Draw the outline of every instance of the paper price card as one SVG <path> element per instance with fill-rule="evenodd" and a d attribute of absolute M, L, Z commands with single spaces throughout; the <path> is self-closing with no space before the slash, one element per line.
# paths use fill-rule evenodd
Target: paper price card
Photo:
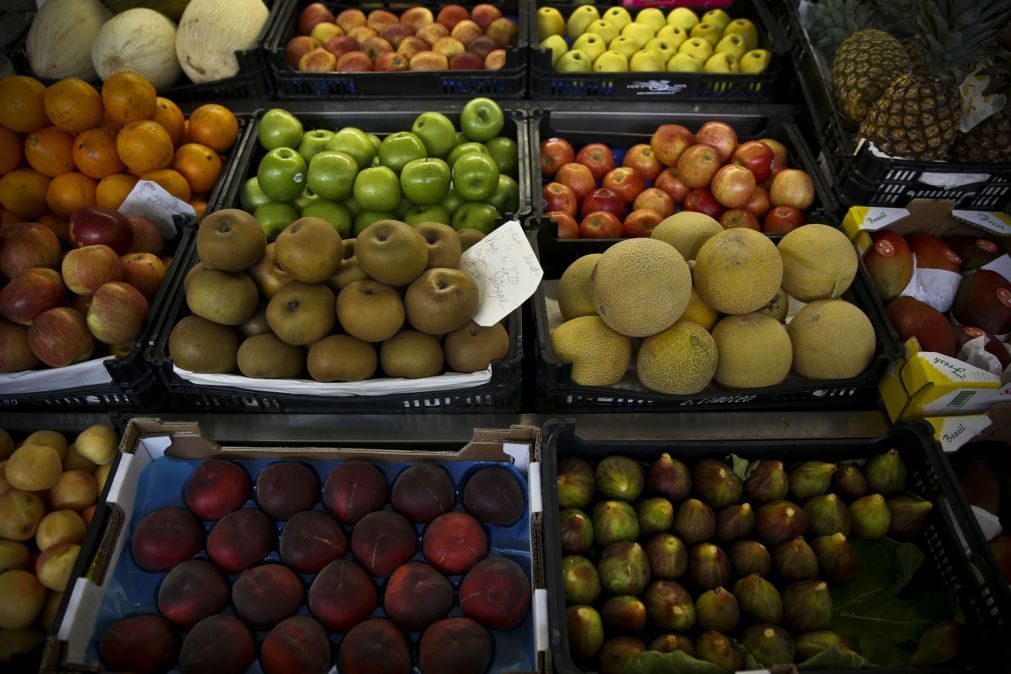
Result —
<path fill-rule="evenodd" d="M 543 276 L 543 270 L 518 221 L 512 220 L 500 227 L 462 254 L 459 268 L 468 273 L 476 282 L 479 292 L 479 309 L 473 320 L 483 326 L 493 325 L 521 306 L 535 291 Z"/>

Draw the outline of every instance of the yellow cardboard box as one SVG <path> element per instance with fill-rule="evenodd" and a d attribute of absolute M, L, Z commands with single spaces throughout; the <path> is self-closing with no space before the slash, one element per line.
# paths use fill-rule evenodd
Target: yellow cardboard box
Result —
<path fill-rule="evenodd" d="M 1011 402 L 996 405 L 984 414 L 938 417 L 928 417 L 924 419 L 932 426 L 934 438 L 945 452 L 955 452 L 972 440 L 989 440 L 1011 442 Z"/>

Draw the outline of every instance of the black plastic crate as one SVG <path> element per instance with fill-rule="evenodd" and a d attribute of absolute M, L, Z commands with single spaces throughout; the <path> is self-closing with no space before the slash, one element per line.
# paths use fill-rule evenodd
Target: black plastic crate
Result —
<path fill-rule="evenodd" d="M 284 5 L 277 24 L 264 47 L 276 90 L 276 98 L 285 100 L 343 98 L 422 98 L 487 96 L 498 99 L 523 99 L 527 94 L 527 49 L 530 25 L 525 14 L 524 0 L 488 0 L 502 11 L 503 15 L 518 21 L 519 31 L 514 44 L 506 50 L 506 63 L 500 70 L 460 71 L 351 72 L 298 72 L 285 62 L 285 47 L 288 41 L 297 34 L 298 15 L 312 0 L 278 0 Z M 398 14 L 411 6 L 426 6 L 436 15 L 441 7 L 450 4 L 460 4 L 469 9 L 480 3 L 474 1 L 453 3 L 448 0 L 419 0 L 409 3 L 393 0 L 377 0 L 369 3 L 325 3 L 335 15 L 344 9 L 358 7 L 367 12 L 373 9 L 386 9 Z"/>
<path fill-rule="evenodd" d="M 582 2 L 541 2 L 529 0 L 529 22 L 532 27 L 530 37 L 530 99 L 631 100 L 665 102 L 709 102 L 770 103 L 785 98 L 792 73 L 789 65 L 791 44 L 778 15 L 783 12 L 780 0 L 768 3 L 764 0 L 736 0 L 731 3 L 712 3 L 712 7 L 722 7 L 734 18 L 747 18 L 754 22 L 760 33 L 760 46 L 771 51 L 772 57 L 768 68 L 760 74 L 684 73 L 665 72 L 649 73 L 558 73 L 552 65 L 550 52 L 539 48 L 540 41 L 536 32 L 536 11 L 541 6 L 549 5 L 558 8 L 566 19 Z M 608 7 L 623 5 L 617 0 L 606 0 L 594 3 L 602 11 Z M 710 6 L 698 7 L 688 4 L 698 14 L 704 13 Z"/>
<path fill-rule="evenodd" d="M 175 85 L 158 91 L 158 95 L 179 103 L 187 102 L 206 103 L 235 99 L 244 99 L 255 102 L 272 98 L 274 91 L 262 45 L 281 11 L 285 0 L 262 0 L 271 12 L 257 41 L 257 46 L 249 50 L 235 52 L 240 71 L 232 77 L 205 83 L 193 83 L 183 72 Z M 33 72 L 28 61 L 26 51 L 27 29 L 12 45 L 6 54 L 17 73 L 37 78 L 47 86 L 58 81 L 40 77 Z"/>
<path fill-rule="evenodd" d="M 964 525 L 971 516 L 946 459 L 942 456 L 923 422 L 899 422 L 886 437 L 871 439 L 844 439 L 822 438 L 707 441 L 667 439 L 624 441 L 590 440 L 579 437 L 573 421 L 550 420 L 543 428 L 541 481 L 544 506 L 545 576 L 548 589 L 550 640 L 556 671 L 565 674 L 582 673 L 569 653 L 564 596 L 559 589 L 562 584 L 559 509 L 556 486 L 558 459 L 574 455 L 593 463 L 611 454 L 622 454 L 647 466 L 664 451 L 688 464 L 703 459 L 725 460 L 731 454 L 750 460 L 772 458 L 789 462 L 811 460 L 835 461 L 868 458 L 893 448 L 898 450 L 908 470 L 907 489 L 935 503 L 925 530 L 914 541 L 926 555 L 924 567 L 938 585 L 957 593 L 966 628 L 961 652 L 963 657 L 956 665 L 928 669 L 932 672 L 991 672 L 998 662 L 1006 662 L 1006 639 L 1011 622 L 1011 606 L 994 591 L 998 582 L 985 563 L 984 542 L 975 529 Z M 910 670 L 878 669 L 886 674 Z"/>

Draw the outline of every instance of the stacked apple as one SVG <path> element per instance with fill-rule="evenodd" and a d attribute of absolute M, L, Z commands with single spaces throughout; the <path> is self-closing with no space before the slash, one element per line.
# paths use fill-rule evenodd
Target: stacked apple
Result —
<path fill-rule="evenodd" d="M 700 212 L 717 219 L 724 228 L 742 227 L 768 232 L 786 232 L 806 223 L 805 211 L 815 199 L 814 183 L 805 171 L 789 168 L 789 154 L 784 144 L 769 138 L 740 142 L 735 130 L 726 123 L 713 121 L 703 124 L 696 134 L 679 124 L 662 124 L 647 143 L 637 144 L 625 151 L 618 167 L 615 150 L 602 143 L 587 144 L 577 151 L 563 138 L 548 138 L 540 143 L 540 167 L 546 182 L 542 190 L 545 215 L 557 223 L 559 238 L 609 238 L 649 236 L 656 225 L 679 210 Z"/>
<path fill-rule="evenodd" d="M 470 70 L 499 70 L 506 64 L 506 48 L 514 43 L 519 26 L 492 4 L 480 4 L 470 10 L 460 5 L 446 5 L 435 17 L 430 9 L 420 6 L 408 8 L 400 16 L 382 9 L 371 10 L 367 15 L 359 9 L 345 9 L 335 16 L 322 2 L 309 4 L 299 15 L 298 28 L 301 34 L 290 40 L 285 49 L 286 63 L 300 71 L 323 72 Z"/>
<path fill-rule="evenodd" d="M 269 152 L 260 160 L 256 176 L 247 180 L 240 193 L 240 206 L 255 217 L 270 239 L 300 217 L 313 216 L 326 220 L 346 239 L 358 233 L 374 221 L 397 218 L 411 224 L 430 221 L 489 233 L 501 215 L 517 211 L 519 201 L 517 144 L 503 135 L 504 113 L 494 101 L 480 97 L 467 102 L 460 115 L 460 134 L 447 116 L 437 112 L 424 112 L 415 119 L 410 131 L 392 133 L 382 140 L 355 127 L 345 127 L 335 132 L 322 129 L 303 131 L 302 123 L 289 112 L 273 108 L 261 118 L 258 134 L 261 145 Z"/>
<path fill-rule="evenodd" d="M 0 372 L 16 372 L 36 368 L 41 362 L 50 367 L 62 367 L 91 358 L 97 352 L 95 341 L 105 344 L 114 355 L 125 355 L 139 335 L 150 304 L 160 287 L 170 260 L 159 256 L 165 243 L 161 232 L 152 221 L 98 206 L 87 206 L 76 210 L 70 218 L 69 231 L 73 248 L 64 253 L 54 231 L 39 223 L 10 224 L 0 229 L 0 273 L 7 282 L 0 293 Z"/>
<path fill-rule="evenodd" d="M 752 21 L 742 18 L 732 19 L 723 9 L 712 9 L 699 17 L 690 9 L 678 6 L 665 16 L 660 9 L 653 7 L 642 9 L 634 20 L 624 7 L 611 7 L 601 15 L 595 6 L 588 4 L 575 8 L 567 21 L 555 7 L 541 7 L 536 14 L 541 49 L 550 50 L 552 66 L 560 72 L 697 72 L 758 74 L 767 69 L 771 60 L 770 51 L 761 48 L 758 30 Z"/>

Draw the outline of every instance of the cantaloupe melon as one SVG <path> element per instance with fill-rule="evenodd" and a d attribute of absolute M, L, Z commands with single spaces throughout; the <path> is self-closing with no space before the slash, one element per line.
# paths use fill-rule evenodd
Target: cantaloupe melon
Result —
<path fill-rule="evenodd" d="M 585 386 L 611 386 L 618 382 L 624 375 L 631 361 L 632 351 L 631 340 L 608 327 L 598 316 L 583 316 L 565 322 L 551 334 L 552 347 L 557 357 L 572 363 L 572 379 L 574 383 Z"/>
<path fill-rule="evenodd" d="M 808 304 L 796 314 L 786 328 L 793 345 L 793 366 L 796 372 L 802 376 L 819 379 L 848 379 L 858 376 L 870 363 L 876 351 L 876 340 L 873 325 L 861 309 L 844 300 L 838 299 L 817 300 Z"/>
<path fill-rule="evenodd" d="M 596 309 L 593 303 L 591 280 L 592 271 L 602 255 L 598 253 L 583 256 L 574 261 L 565 271 L 560 278 L 558 286 L 558 302 L 563 318 L 567 320 L 581 316 L 596 315 Z"/>
<path fill-rule="evenodd" d="M 781 323 L 785 321 L 789 311 L 789 296 L 781 287 L 771 301 L 759 310 L 759 313 L 764 313 L 770 315 Z"/>
<path fill-rule="evenodd" d="M 715 377 L 717 382 L 729 388 L 754 388 L 779 385 L 789 373 L 793 359 L 793 348 L 785 326 L 767 314 L 750 313 L 748 314 L 727 316 L 718 323 L 712 333 L 718 349 L 719 361 Z"/>
<path fill-rule="evenodd" d="M 636 370 L 641 383 L 649 389 L 665 394 L 684 395 L 697 393 L 704 389 L 712 380 L 717 368 L 718 358 L 716 343 L 711 335 L 702 327 L 692 321 L 681 320 L 660 333 L 644 338 L 638 352 Z"/>
<path fill-rule="evenodd" d="M 690 298 L 691 276 L 687 263 L 676 249 L 663 241 L 647 238 L 636 238 L 622 241 L 609 247 L 598 261 L 592 274 L 592 288 L 594 303 L 598 314 L 609 327 L 622 334 L 633 337 L 643 337 L 655 334 L 667 328 L 680 318 Z"/>
<path fill-rule="evenodd" d="M 675 247 L 686 260 L 694 260 L 703 243 L 724 229 L 719 222 L 706 214 L 689 211 L 681 211 L 664 219 L 652 231 L 651 238 L 665 241 Z"/>
<path fill-rule="evenodd" d="M 791 231 L 782 238 L 777 247 L 783 260 L 783 288 L 792 296 L 803 302 L 840 297 L 851 285 L 856 273 L 858 262 L 856 251 L 846 235 L 836 228 L 821 224 L 808 224 Z"/>
<path fill-rule="evenodd" d="M 765 235 L 750 229 L 735 228 L 718 233 L 703 244 L 696 257 L 693 273 L 696 287 L 703 300 L 713 309 L 726 314 L 745 314 L 759 310 L 772 300 L 782 284 L 783 270 L 782 260 L 776 247 Z"/>

